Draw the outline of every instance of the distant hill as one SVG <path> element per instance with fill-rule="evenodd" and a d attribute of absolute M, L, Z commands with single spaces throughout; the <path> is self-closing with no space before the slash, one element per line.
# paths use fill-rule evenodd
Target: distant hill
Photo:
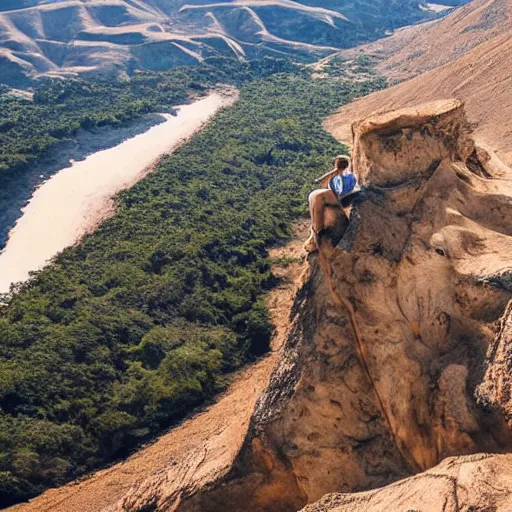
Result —
<path fill-rule="evenodd" d="M 435 8 L 421 0 L 375 0 L 371 3 L 361 0 L 223 0 L 217 1 L 187 0 L 2 0 L 0 8 L 0 82 L 14 86 L 26 86 L 41 75 L 61 75 L 107 72 L 131 72 L 135 69 L 163 70 L 173 66 L 198 63 L 209 56 L 222 54 L 242 58 L 253 58 L 264 55 L 287 56 L 306 61 L 322 58 L 340 49 L 379 38 L 402 26 L 438 16 Z M 450 5 L 462 3 L 466 0 L 451 0 Z"/>
<path fill-rule="evenodd" d="M 348 141 L 351 137 L 350 121 L 364 117 L 375 111 L 382 111 L 415 105 L 427 101 L 455 97 L 465 102 L 469 118 L 475 128 L 475 134 L 479 142 L 494 149 L 504 162 L 512 165 L 512 105 L 510 98 L 512 59 L 512 0 L 475 0 L 445 18 L 428 26 L 408 28 L 385 40 L 342 53 L 340 59 L 350 59 L 362 53 L 379 57 L 382 61 L 375 67 L 378 72 L 403 83 L 364 98 L 345 107 L 328 121 L 328 126 L 337 137 Z"/>

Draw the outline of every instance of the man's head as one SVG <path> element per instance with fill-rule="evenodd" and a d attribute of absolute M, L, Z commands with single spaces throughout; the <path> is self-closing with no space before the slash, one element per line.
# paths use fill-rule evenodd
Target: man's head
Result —
<path fill-rule="evenodd" d="M 335 159 L 335 163 L 334 165 L 335 169 L 341 172 L 350 169 L 351 165 L 351 161 L 349 156 L 344 155 L 338 155 Z"/>

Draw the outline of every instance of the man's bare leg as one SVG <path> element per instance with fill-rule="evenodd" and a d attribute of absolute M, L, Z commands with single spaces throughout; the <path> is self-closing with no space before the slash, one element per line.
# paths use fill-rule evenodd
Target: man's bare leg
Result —
<path fill-rule="evenodd" d="M 305 244 L 305 248 L 309 253 L 319 247 L 318 235 L 325 226 L 325 207 L 332 207 L 341 208 L 340 204 L 335 194 L 329 189 L 319 189 L 314 191 L 310 194 L 308 199 L 311 218 L 311 235 Z"/>

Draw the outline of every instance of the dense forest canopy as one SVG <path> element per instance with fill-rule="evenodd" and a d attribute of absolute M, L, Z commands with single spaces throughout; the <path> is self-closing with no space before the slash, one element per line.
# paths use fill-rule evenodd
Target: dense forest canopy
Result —
<path fill-rule="evenodd" d="M 5 504 L 22 500 L 79 475 L 126 453 L 130 448 L 184 416 L 194 406 L 211 397 L 225 385 L 227 373 L 266 351 L 272 330 L 262 296 L 274 283 L 265 248 L 287 235 L 290 222 L 303 212 L 311 178 L 327 167 L 333 155 L 345 149 L 321 129 L 321 117 L 339 105 L 382 85 L 380 81 L 353 84 L 342 80 L 312 80 L 301 72 L 278 74 L 243 85 L 239 101 L 175 154 L 163 158 L 155 172 L 118 198 L 118 213 L 77 246 L 64 251 L 55 261 L 19 290 L 0 311 L 0 501 Z M 69 111 L 79 114 L 92 88 L 101 87 L 106 96 L 119 85 L 91 86 L 75 81 Z M 52 88 L 38 93 L 38 101 L 26 108 L 65 103 L 70 95 L 60 95 Z M 169 86 L 171 102 L 197 79 L 177 74 L 178 87 Z M 143 92 L 140 112 L 161 107 L 165 95 L 147 98 Z M 124 106 L 137 102 L 137 93 L 129 94 Z M 99 110 L 90 117 L 103 118 Z"/>

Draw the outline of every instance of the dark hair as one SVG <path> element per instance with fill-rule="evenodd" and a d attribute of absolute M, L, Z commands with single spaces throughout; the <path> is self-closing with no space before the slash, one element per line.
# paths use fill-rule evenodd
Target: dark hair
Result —
<path fill-rule="evenodd" d="M 340 155 L 335 158 L 335 162 L 334 165 L 335 169 L 341 171 L 347 169 L 350 165 L 350 157 L 349 157 L 345 155 Z"/>

